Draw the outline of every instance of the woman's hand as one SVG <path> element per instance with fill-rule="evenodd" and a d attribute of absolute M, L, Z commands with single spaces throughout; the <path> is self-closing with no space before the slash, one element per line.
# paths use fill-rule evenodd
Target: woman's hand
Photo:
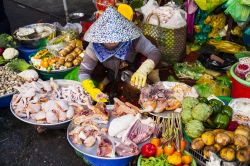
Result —
<path fill-rule="evenodd" d="M 101 91 L 100 89 L 96 88 L 92 80 L 88 79 L 89 80 L 85 80 L 82 82 L 82 86 L 87 93 L 89 93 L 89 94 L 94 101 L 99 102 L 108 102 L 108 96 Z"/>
<path fill-rule="evenodd" d="M 138 71 L 134 73 L 131 78 L 131 85 L 139 88 L 139 89 L 145 86 L 147 78 L 147 74 L 143 73 L 139 71 Z"/>
<path fill-rule="evenodd" d="M 145 86 L 146 84 L 148 74 L 154 69 L 155 65 L 153 61 L 154 60 L 148 59 L 147 59 L 132 76 L 131 79 L 131 85 L 134 86 L 138 87 L 139 89 Z"/>

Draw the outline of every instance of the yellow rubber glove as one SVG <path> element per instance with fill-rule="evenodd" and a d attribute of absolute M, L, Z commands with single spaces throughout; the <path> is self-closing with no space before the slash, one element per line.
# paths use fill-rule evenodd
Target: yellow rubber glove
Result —
<path fill-rule="evenodd" d="M 97 102 L 106 102 L 108 101 L 106 96 L 100 89 L 96 88 L 92 80 L 88 79 L 86 81 L 85 79 L 82 83 L 82 86 L 85 90 L 88 94 L 89 93 L 93 100 Z"/>
<path fill-rule="evenodd" d="M 155 65 L 154 63 L 151 59 L 147 59 L 139 68 L 132 76 L 131 79 L 131 85 L 138 87 L 139 89 L 145 86 L 146 84 L 147 77 L 150 72 L 154 69 Z"/>

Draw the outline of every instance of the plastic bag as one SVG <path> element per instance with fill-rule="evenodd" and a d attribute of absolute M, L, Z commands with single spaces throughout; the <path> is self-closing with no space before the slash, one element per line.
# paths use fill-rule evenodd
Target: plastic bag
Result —
<path fill-rule="evenodd" d="M 161 23 L 161 27 L 172 29 L 176 29 L 180 28 L 184 26 L 186 26 L 186 12 L 180 9 L 176 11 L 175 11 L 173 15 L 167 23 L 162 25 Z"/>
<path fill-rule="evenodd" d="M 210 12 L 214 10 L 216 8 L 228 0 L 195 0 L 196 3 L 199 7 L 200 8 L 203 10 Z"/>
<path fill-rule="evenodd" d="M 194 25 L 195 13 L 198 8 L 196 4 L 195 5 L 194 0 L 190 0 L 186 1 L 185 7 L 187 12 L 187 32 L 190 38 L 193 36 L 194 29 Z"/>
<path fill-rule="evenodd" d="M 230 14 L 233 17 L 234 21 L 239 22 L 246 22 L 248 20 L 250 13 L 250 6 L 240 4 L 240 0 L 229 0 L 226 5 L 227 7 L 227 9 L 225 11 L 226 14 Z"/>
<path fill-rule="evenodd" d="M 240 0 L 240 4 L 250 6 L 250 1 L 248 0 Z"/>
<path fill-rule="evenodd" d="M 144 16 L 144 23 L 149 15 L 150 14 L 151 14 L 153 10 L 159 7 L 158 3 L 156 2 L 158 1 L 153 0 L 149 0 L 145 5 L 141 7 L 141 11 Z"/>
<path fill-rule="evenodd" d="M 62 35 L 66 36 L 65 40 L 71 41 L 69 40 L 77 39 L 79 35 L 82 31 L 82 27 L 81 24 L 77 23 L 68 23 L 63 27 L 60 23 L 56 22 L 54 24 L 61 33 Z"/>
<path fill-rule="evenodd" d="M 149 22 L 149 24 L 156 25 L 160 25 L 160 27 L 164 28 L 173 29 L 177 29 L 182 27 L 186 25 L 186 12 L 183 10 L 178 8 L 175 4 L 176 3 L 168 3 L 166 6 L 158 7 L 151 11 L 154 15 L 148 20 Z M 158 15 L 158 19 L 157 17 Z"/>
<path fill-rule="evenodd" d="M 246 47 L 242 46 L 232 42 L 224 40 L 218 41 L 214 40 L 216 39 L 212 39 L 208 41 L 208 44 L 211 45 L 215 46 L 218 51 L 232 54 L 235 54 L 239 52 L 246 51 Z"/>
<path fill-rule="evenodd" d="M 238 59 L 245 57 L 250 57 L 250 51 L 242 51 L 244 52 L 240 52 L 236 54 L 235 53 L 235 57 Z"/>

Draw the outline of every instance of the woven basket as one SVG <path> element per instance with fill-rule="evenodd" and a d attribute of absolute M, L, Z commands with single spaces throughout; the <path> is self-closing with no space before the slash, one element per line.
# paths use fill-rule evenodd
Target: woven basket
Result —
<path fill-rule="evenodd" d="M 185 54 L 186 44 L 186 26 L 176 29 L 169 29 L 160 27 L 160 20 L 158 15 L 152 13 L 147 17 L 146 22 L 141 24 L 140 26 L 143 32 L 143 33 L 152 43 L 157 45 L 157 46 L 160 50 L 164 61 L 168 63 L 172 64 L 181 60 Z M 158 25 L 155 25 L 149 24 L 149 21 L 152 16 L 156 16 L 158 21 Z"/>

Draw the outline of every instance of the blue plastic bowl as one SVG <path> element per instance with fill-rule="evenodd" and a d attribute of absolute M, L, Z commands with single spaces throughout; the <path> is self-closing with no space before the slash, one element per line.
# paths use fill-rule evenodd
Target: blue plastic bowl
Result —
<path fill-rule="evenodd" d="M 10 94 L 0 97 L 0 108 L 10 107 L 9 106 L 12 99 L 13 94 Z"/>
<path fill-rule="evenodd" d="M 83 158 L 88 164 L 95 166 L 128 166 L 131 161 L 133 160 L 134 156 L 121 158 L 117 159 L 118 158 L 110 159 L 106 159 L 97 157 L 93 157 L 88 155 L 86 155 L 77 151 L 75 152 L 77 153 L 79 157 Z"/>
<path fill-rule="evenodd" d="M 25 61 L 29 63 L 30 61 L 30 56 L 31 54 L 34 55 L 38 52 L 39 49 L 32 49 L 23 47 L 19 47 L 18 50 L 19 50 L 19 54 L 20 58 L 24 59 Z"/>

